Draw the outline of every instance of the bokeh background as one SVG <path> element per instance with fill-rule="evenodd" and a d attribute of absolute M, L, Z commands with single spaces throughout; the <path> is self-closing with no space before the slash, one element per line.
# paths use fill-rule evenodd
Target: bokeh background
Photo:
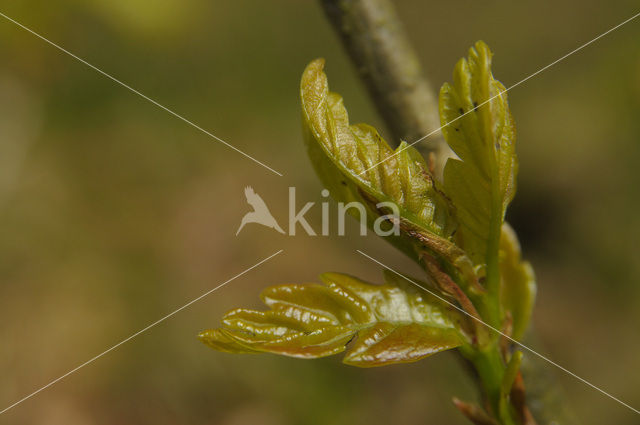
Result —
<path fill-rule="evenodd" d="M 298 98 L 299 77 L 305 65 L 314 57 L 325 56 L 331 88 L 343 94 L 353 121 L 367 121 L 385 131 L 319 6 L 313 1 L 95 0 L 1 1 L 1 11 L 282 172 L 284 178 L 272 174 L 0 17 L 0 333 L 1 409 L 281 248 L 282 254 L 1 416 L 0 424 L 319 424 L 466 424 L 450 401 L 453 395 L 473 400 L 474 388 L 454 357 L 444 353 L 414 364 L 364 370 L 347 367 L 336 357 L 311 362 L 272 356 L 234 356 L 211 351 L 195 338 L 198 331 L 216 326 L 224 312 L 236 306 L 259 307 L 258 291 L 270 284 L 313 281 L 322 271 L 344 271 L 379 282 L 380 268 L 355 252 L 358 248 L 410 274 L 418 271 L 382 240 L 357 235 L 357 223 L 350 221 L 346 237 L 285 236 L 253 224 L 234 237 L 242 215 L 248 211 L 242 189 L 249 184 L 265 199 L 281 223 L 287 222 L 287 187 L 296 186 L 299 202 L 321 201 L 321 187 L 310 166 L 301 139 Z M 631 23 L 511 91 L 509 97 L 518 129 L 519 191 L 508 216 L 521 237 L 525 256 L 533 262 L 540 283 L 532 343 L 549 357 L 636 407 L 640 406 L 640 337 L 640 263 L 637 258 L 640 233 L 640 20 Z M 398 10 L 435 89 L 449 79 L 454 63 L 477 39 L 484 39 L 495 52 L 494 75 L 509 86 L 639 11 L 635 1 L 449 2 L 397 1 Z M 564 402 L 581 424 L 638 424 L 638 416 L 574 379 L 543 365 L 565 397 Z M 311 225 L 320 229 L 319 205 L 310 214 Z"/>

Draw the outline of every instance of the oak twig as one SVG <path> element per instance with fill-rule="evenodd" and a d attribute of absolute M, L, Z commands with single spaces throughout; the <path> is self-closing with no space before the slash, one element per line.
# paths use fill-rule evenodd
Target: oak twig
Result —
<path fill-rule="evenodd" d="M 322 7 L 340 38 L 368 91 L 380 115 L 386 124 L 396 145 L 401 140 L 412 143 L 432 132 L 440 127 L 437 100 L 431 87 L 423 75 L 423 71 L 392 4 L 389 0 L 320 0 Z M 436 171 L 441 171 L 450 151 L 439 131 L 415 146 L 426 156 L 433 151 Z"/>
<path fill-rule="evenodd" d="M 402 140 L 412 143 L 440 127 L 437 98 L 433 89 L 424 75 L 418 59 L 390 0 L 320 0 L 321 5 L 366 87 L 379 113 L 389 130 L 394 144 Z M 552 373 L 539 373 L 546 365 L 537 364 L 535 360 L 527 359 L 523 365 L 525 378 L 531 378 L 532 385 L 528 392 L 528 404 L 535 415 L 545 422 L 564 424 L 575 422 L 564 404 L 562 396 L 553 382 Z M 436 174 L 441 175 L 445 162 L 452 154 L 440 131 L 415 145 L 427 158 L 430 153 L 434 154 Z M 465 359 L 464 364 L 478 380 L 477 373 Z"/>

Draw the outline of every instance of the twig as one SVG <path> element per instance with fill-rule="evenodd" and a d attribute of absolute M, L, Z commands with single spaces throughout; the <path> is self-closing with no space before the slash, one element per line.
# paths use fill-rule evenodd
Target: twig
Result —
<path fill-rule="evenodd" d="M 439 127 L 437 100 L 431 87 L 425 78 L 416 55 L 405 33 L 392 4 L 389 0 L 320 0 L 321 5 L 345 47 L 381 116 L 389 129 L 394 143 L 404 140 L 410 143 L 426 135 Z M 436 170 L 441 171 L 450 151 L 439 132 L 421 142 L 416 146 L 427 156 L 430 151 L 435 154 Z"/>
<path fill-rule="evenodd" d="M 404 140 L 410 143 L 440 127 L 437 102 L 432 88 L 426 80 L 416 55 L 404 31 L 393 6 L 389 0 L 320 0 L 320 3 L 347 51 L 381 116 L 390 131 L 394 143 Z M 542 373 L 544 366 L 528 359 L 523 363 L 524 377 L 532 382 L 527 395 L 528 403 L 535 415 L 546 423 L 566 424 L 575 422 L 554 382 L 551 372 Z M 435 156 L 435 169 L 439 174 L 451 153 L 440 132 L 416 145 L 427 156 L 431 151 Z M 477 374 L 470 366 L 469 362 L 464 360 L 466 366 L 477 378 Z"/>

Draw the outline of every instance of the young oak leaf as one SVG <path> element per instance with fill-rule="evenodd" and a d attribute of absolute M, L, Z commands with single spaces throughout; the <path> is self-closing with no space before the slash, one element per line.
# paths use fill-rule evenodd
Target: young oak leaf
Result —
<path fill-rule="evenodd" d="M 301 358 L 315 358 L 328 356 L 347 350 L 343 362 L 354 366 L 369 367 L 416 361 L 428 356 L 469 342 L 463 330 L 465 319 L 441 301 L 418 288 L 409 281 L 389 272 L 385 272 L 385 285 L 374 285 L 344 274 L 328 273 L 321 275 L 322 284 L 296 284 L 273 286 L 263 291 L 261 298 L 271 310 L 261 311 L 242 309 L 233 310 L 224 316 L 221 328 L 202 332 L 199 336 L 202 342 L 219 351 L 235 353 L 272 353 Z"/>
<path fill-rule="evenodd" d="M 530 263 L 521 260 L 520 244 L 514 231 L 507 223 L 503 223 L 500 244 L 500 273 L 501 277 L 500 302 L 504 314 L 509 313 L 512 320 L 512 337 L 519 340 L 526 330 L 532 313 L 536 294 L 535 276 Z"/>
<path fill-rule="evenodd" d="M 387 235 L 389 241 L 420 264 L 422 252 L 426 249 L 453 266 L 463 289 L 470 288 L 476 294 L 484 292 L 473 270 L 473 264 L 466 254 L 450 240 L 457 225 L 451 213 L 450 202 L 437 188 L 424 160 L 418 151 L 403 142 L 395 151 L 382 138 L 373 127 L 363 124 L 350 125 L 347 112 L 339 95 L 329 91 L 327 76 L 323 71 L 324 59 L 316 59 L 306 67 L 301 80 L 301 99 L 305 140 L 310 158 L 317 173 L 336 200 L 347 203 L 354 201 L 364 206 L 368 225 L 373 226 L 380 215 L 389 214 L 387 210 L 377 207 L 383 203 L 391 203 L 398 208 L 400 235 Z M 359 218 L 359 209 L 347 210 Z"/>
<path fill-rule="evenodd" d="M 434 185 L 434 181 L 422 156 L 404 142 L 394 151 L 372 126 L 364 124 L 351 125 L 341 95 L 329 92 L 327 76 L 323 71 L 324 59 L 316 59 L 306 67 L 301 80 L 301 98 L 305 141 L 313 166 L 325 186 L 336 200 L 344 202 L 357 201 L 368 206 L 372 214 L 368 214 L 369 224 L 382 213 L 375 208 L 377 203 L 390 202 L 398 206 L 401 217 L 419 228 L 444 238 L 450 237 L 456 227 L 450 213 L 449 201 Z M 358 211 L 351 208 L 350 212 Z"/>
<path fill-rule="evenodd" d="M 491 250 L 497 250 L 498 237 L 507 206 L 515 194 L 515 176 L 517 172 L 517 161 L 515 153 L 515 129 L 508 105 L 505 87 L 493 78 L 491 71 L 492 54 L 487 45 L 480 40 L 469 51 L 468 59 L 462 58 L 455 67 L 452 84 L 445 83 L 440 92 L 440 116 L 443 134 L 449 145 L 459 158 L 447 160 L 444 172 L 444 189 L 456 208 L 456 214 L 459 224 L 456 239 L 476 265 L 484 265 Z"/>

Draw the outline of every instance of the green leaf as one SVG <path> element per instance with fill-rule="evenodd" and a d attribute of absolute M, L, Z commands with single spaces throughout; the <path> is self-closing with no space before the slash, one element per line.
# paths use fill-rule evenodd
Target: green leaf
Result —
<path fill-rule="evenodd" d="M 492 54 L 486 44 L 480 41 L 470 50 L 468 59 L 461 59 L 455 67 L 452 84 L 445 83 L 440 92 L 440 118 L 446 140 L 459 159 L 449 159 L 444 169 L 444 190 L 453 202 L 459 224 L 456 240 L 477 266 L 483 266 L 489 262 L 488 257 L 496 254 L 501 226 L 507 206 L 515 194 L 515 178 L 517 170 L 517 161 L 515 153 L 515 129 L 508 105 L 504 86 L 493 78 L 491 71 Z"/>
<path fill-rule="evenodd" d="M 523 355 L 522 351 L 516 350 L 512 355 L 505 369 L 500 391 L 501 397 L 506 401 L 508 398 L 519 371 Z"/>
<path fill-rule="evenodd" d="M 509 313 L 513 322 L 512 338 L 520 339 L 526 330 L 531 316 L 535 300 L 536 292 L 535 276 L 530 263 L 521 260 L 520 246 L 515 233 L 506 222 L 502 228 L 500 247 L 500 257 L 501 285 L 500 298 L 503 314 Z"/>
<path fill-rule="evenodd" d="M 510 403 L 510 397 L 513 386 L 518 376 L 523 355 L 522 351 L 516 350 L 511 356 L 506 366 L 503 377 L 500 390 L 499 409 L 499 414 L 505 424 L 513 417 L 513 407 Z"/>
<path fill-rule="evenodd" d="M 415 361 L 435 353 L 457 347 L 469 341 L 462 330 L 466 320 L 448 305 L 421 290 L 406 279 L 391 273 L 385 273 L 385 285 L 374 285 L 344 274 L 326 273 L 321 276 L 322 284 L 296 284 L 273 286 L 262 292 L 261 299 L 271 309 L 265 312 L 238 308 L 226 314 L 222 321 L 222 328 L 204 331 L 199 336 L 203 342 L 216 350 L 235 353 L 266 352 L 302 358 L 315 358 L 328 356 L 347 350 L 343 361 L 348 364 L 363 367 L 368 367 Z"/>
<path fill-rule="evenodd" d="M 340 95 L 329 91 L 327 77 L 323 71 L 324 59 L 316 59 L 307 66 L 301 80 L 301 97 L 304 133 L 309 155 L 313 165 L 322 182 L 336 200 L 342 202 L 358 201 L 367 207 L 368 223 L 370 227 L 376 218 L 390 212 L 376 208 L 376 203 L 391 202 L 398 207 L 400 217 L 421 230 L 447 239 L 453 232 L 456 225 L 450 214 L 449 201 L 437 188 L 424 160 L 417 150 L 402 142 L 395 152 L 373 127 L 365 124 L 350 125 L 348 115 Z M 411 247 L 414 242 L 396 239 L 391 241 L 415 258 L 415 254 Z M 349 209 L 358 219 L 357 210 Z"/>

